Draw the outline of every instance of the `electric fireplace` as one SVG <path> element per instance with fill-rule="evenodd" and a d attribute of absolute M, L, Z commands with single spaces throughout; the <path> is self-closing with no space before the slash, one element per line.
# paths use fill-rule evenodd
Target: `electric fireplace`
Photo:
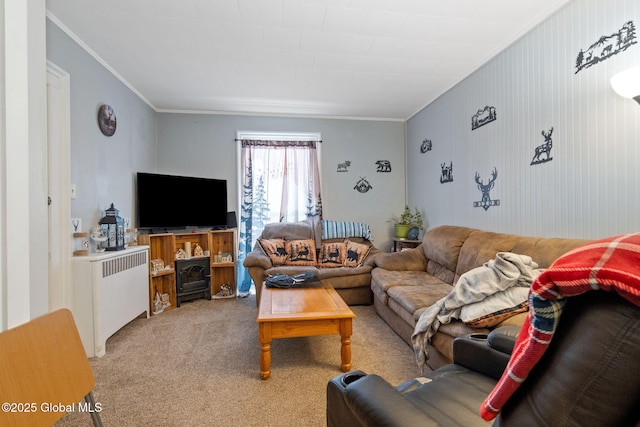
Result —
<path fill-rule="evenodd" d="M 203 257 L 201 258 L 194 258 L 179 260 L 175 260 L 176 282 L 176 306 L 180 307 L 181 302 L 200 298 L 211 299 L 210 276 L 209 257 Z"/>

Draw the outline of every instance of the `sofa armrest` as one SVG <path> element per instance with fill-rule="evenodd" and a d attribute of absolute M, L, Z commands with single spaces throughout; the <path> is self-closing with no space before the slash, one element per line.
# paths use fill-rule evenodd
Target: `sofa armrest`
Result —
<path fill-rule="evenodd" d="M 518 327 L 506 326 L 492 331 L 488 334 L 472 334 L 466 337 L 458 337 L 453 342 L 453 362 L 474 371 L 478 372 L 496 379 L 500 378 L 509 361 L 517 333 Z"/>
<path fill-rule="evenodd" d="M 375 267 L 380 267 L 392 271 L 426 271 L 427 265 L 427 259 L 422 249 L 422 245 L 419 245 L 418 247 L 397 252 L 391 253 L 384 253 L 380 254 L 375 257 Z"/>
<path fill-rule="evenodd" d="M 364 266 L 368 266 L 375 267 L 375 261 L 378 256 L 384 253 L 379 249 L 372 245 L 370 250 L 365 259 L 363 263 Z"/>
<path fill-rule="evenodd" d="M 380 376 L 371 374 L 363 377 L 341 388 L 331 382 L 328 392 L 327 418 L 329 427 L 336 427 L 345 425 L 376 426 L 435 426 L 439 424 Z M 331 399 L 331 394 L 344 394 L 343 399 Z M 345 405 L 341 408 L 335 407 L 339 405 Z"/>
<path fill-rule="evenodd" d="M 259 267 L 265 270 L 272 268 L 273 266 L 271 259 L 264 253 L 261 248 L 254 248 L 251 252 L 247 254 L 243 263 L 243 266 L 247 268 L 254 267 Z"/>

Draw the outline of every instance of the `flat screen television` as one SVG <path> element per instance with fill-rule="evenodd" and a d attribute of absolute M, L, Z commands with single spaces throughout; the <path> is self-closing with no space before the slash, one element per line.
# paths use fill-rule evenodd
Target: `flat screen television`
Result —
<path fill-rule="evenodd" d="M 157 229 L 161 231 L 174 229 L 197 228 L 227 228 L 227 181 L 222 179 L 214 179 L 138 172 L 136 185 L 137 211 L 138 227 L 144 229 Z"/>

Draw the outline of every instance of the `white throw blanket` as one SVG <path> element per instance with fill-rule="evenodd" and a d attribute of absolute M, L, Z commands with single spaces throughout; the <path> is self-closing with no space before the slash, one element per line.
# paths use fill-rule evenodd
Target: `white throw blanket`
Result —
<path fill-rule="evenodd" d="M 462 275 L 449 294 L 441 299 L 422 313 L 415 327 L 412 340 L 418 366 L 423 366 L 428 358 L 427 347 L 432 337 L 440 326 L 460 317 L 461 308 L 465 305 L 480 302 L 487 297 L 515 286 L 522 286 L 529 287 L 542 270 L 537 270 L 538 264 L 533 261 L 531 257 L 507 252 L 499 252 L 494 260 L 489 261 L 482 266 L 473 269 Z"/>

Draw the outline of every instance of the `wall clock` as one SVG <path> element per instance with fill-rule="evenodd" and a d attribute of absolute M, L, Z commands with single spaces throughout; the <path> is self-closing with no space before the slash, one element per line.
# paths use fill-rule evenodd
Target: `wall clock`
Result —
<path fill-rule="evenodd" d="M 106 136 L 111 136 L 115 133 L 116 129 L 116 116 L 111 106 L 104 104 L 99 107 L 98 113 L 98 122 L 101 132 Z"/>

